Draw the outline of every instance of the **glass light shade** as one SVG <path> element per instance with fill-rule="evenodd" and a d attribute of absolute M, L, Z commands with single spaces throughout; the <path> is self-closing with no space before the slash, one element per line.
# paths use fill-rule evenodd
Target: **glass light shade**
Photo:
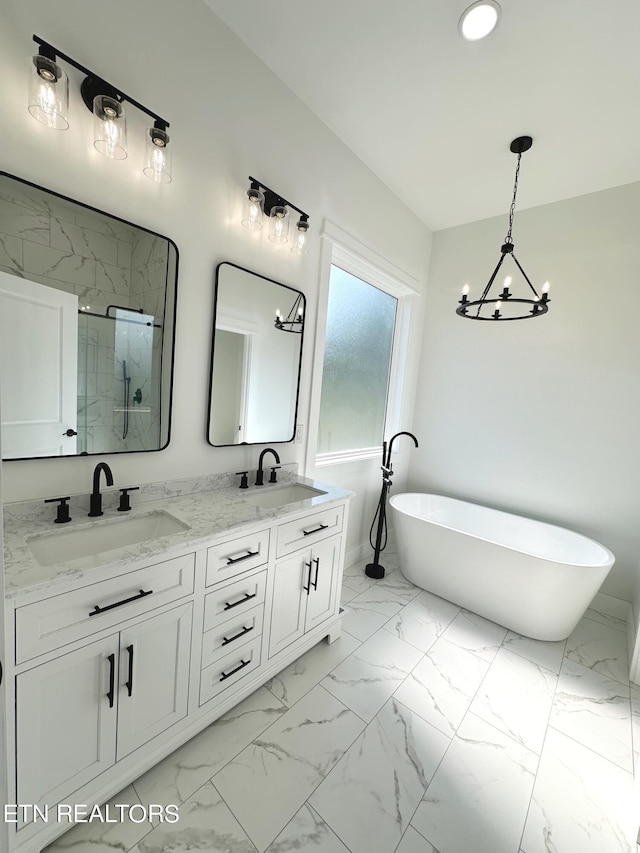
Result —
<path fill-rule="evenodd" d="M 151 180 L 157 183 L 168 183 L 172 181 L 171 162 L 171 152 L 170 139 L 166 131 L 153 126 L 147 130 L 145 165 L 143 169 L 144 174 Z"/>
<path fill-rule="evenodd" d="M 249 230 L 260 230 L 263 226 L 263 211 L 264 195 L 260 190 L 252 187 L 247 191 L 245 199 L 241 224 Z"/>
<path fill-rule="evenodd" d="M 476 41 L 484 38 L 491 33 L 498 23 L 499 16 L 501 11 L 498 3 L 493 0 L 480 0 L 480 2 L 476 2 L 466 9 L 460 19 L 459 28 L 461 34 L 467 41 Z"/>
<path fill-rule="evenodd" d="M 270 216 L 271 223 L 270 226 L 270 231 L 268 236 L 269 240 L 277 244 L 283 244 L 288 242 L 289 224 L 289 210 L 284 206 L 277 205 L 272 208 Z"/>
<path fill-rule="evenodd" d="M 96 95 L 93 102 L 94 124 L 94 146 L 102 155 L 111 159 L 123 159 L 127 158 L 126 139 L 126 118 L 123 104 L 108 95 Z"/>
<path fill-rule="evenodd" d="M 39 122 L 52 129 L 65 130 L 69 128 L 68 115 L 68 77 L 60 66 L 52 60 L 41 55 L 35 55 L 33 59 L 30 81 L 28 111 Z"/>
<path fill-rule="evenodd" d="M 309 243 L 308 230 L 309 226 L 307 221 L 301 220 L 296 225 L 296 229 L 294 237 L 293 244 L 291 248 L 291 252 L 298 255 L 308 255 L 308 241 Z"/>

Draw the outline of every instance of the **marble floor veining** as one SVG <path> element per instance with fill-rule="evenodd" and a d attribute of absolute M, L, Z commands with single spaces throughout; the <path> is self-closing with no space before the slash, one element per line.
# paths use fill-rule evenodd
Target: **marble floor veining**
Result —
<path fill-rule="evenodd" d="M 188 853 L 288 853 L 293 850 L 326 853 L 635 853 L 640 810 L 640 787 L 632 775 L 640 752 L 640 687 L 629 683 L 625 624 L 590 609 L 566 642 L 540 642 L 525 638 L 413 586 L 399 573 L 393 551 L 385 552 L 386 577 L 378 582 L 365 577 L 362 563 L 345 569 L 343 635 L 333 644 L 321 643 L 111 800 L 115 803 L 179 804 L 179 822 L 148 824 L 79 824 L 57 840 L 44 853 Z"/>

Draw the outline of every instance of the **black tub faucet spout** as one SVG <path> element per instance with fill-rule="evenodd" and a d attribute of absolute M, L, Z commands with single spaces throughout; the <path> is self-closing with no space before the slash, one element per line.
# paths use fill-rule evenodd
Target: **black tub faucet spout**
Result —
<path fill-rule="evenodd" d="M 100 462 L 95 467 L 93 475 L 93 489 L 90 498 L 90 510 L 88 514 L 91 518 L 103 515 L 102 506 L 102 497 L 100 491 L 100 474 L 104 471 L 107 486 L 113 486 L 113 477 L 111 469 L 105 462 Z"/>
<path fill-rule="evenodd" d="M 263 472 L 263 461 L 266 454 L 270 453 L 274 456 L 275 460 L 278 465 L 280 464 L 280 459 L 278 453 L 274 449 L 270 448 L 265 448 L 261 453 L 259 457 L 259 462 L 258 469 L 256 473 L 256 477 L 255 486 L 262 486 L 264 473 Z"/>
<path fill-rule="evenodd" d="M 391 468 L 391 458 L 393 443 L 399 436 L 405 435 L 411 438 L 414 442 L 416 449 L 419 446 L 417 438 L 411 433 L 407 431 L 400 431 L 392 436 L 388 443 L 388 447 L 387 456 L 383 463 L 384 466 L 389 469 Z"/>

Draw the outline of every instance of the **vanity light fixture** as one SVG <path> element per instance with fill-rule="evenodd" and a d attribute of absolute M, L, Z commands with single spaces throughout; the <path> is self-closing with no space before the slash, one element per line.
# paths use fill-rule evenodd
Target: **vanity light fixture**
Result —
<path fill-rule="evenodd" d="M 64 61 L 85 75 L 80 90 L 84 103 L 94 116 L 94 146 L 99 153 L 111 159 L 126 159 L 127 152 L 125 101 L 153 118 L 153 126 L 147 130 L 146 156 L 143 172 L 152 180 L 161 183 L 171 182 L 171 160 L 167 130 L 169 123 L 143 105 L 95 74 L 90 70 L 34 34 L 33 39 L 39 46 L 39 51 L 32 61 L 33 66 L 29 96 L 29 111 L 35 119 L 53 129 L 68 129 L 68 79 L 58 61 Z"/>
<path fill-rule="evenodd" d="M 296 224 L 296 232 L 291 250 L 292 253 L 300 255 L 304 255 L 308 254 L 308 233 L 309 225 L 307 215 L 302 215 Z"/>
<path fill-rule="evenodd" d="M 243 226 L 250 230 L 260 230 L 263 226 L 263 213 L 269 217 L 270 223 L 268 239 L 277 244 L 285 244 L 289 238 L 290 208 L 299 214 L 299 218 L 295 226 L 295 237 L 291 249 L 292 253 L 300 255 L 308 254 L 308 243 L 309 215 L 253 177 L 249 176 L 250 186 L 246 193 L 247 198 L 244 204 L 243 214 L 241 222 Z"/>
<path fill-rule="evenodd" d="M 303 293 L 298 293 L 297 297 L 292 306 L 285 320 L 279 309 L 276 309 L 275 328 L 285 332 L 301 334 L 303 330 L 304 322 Z"/>
<path fill-rule="evenodd" d="M 493 0 L 479 0 L 475 2 L 464 11 L 459 21 L 459 31 L 463 38 L 468 41 L 478 41 L 486 37 L 494 30 L 498 23 L 501 12 L 499 4 Z"/>
<path fill-rule="evenodd" d="M 456 313 L 461 316 L 476 320 L 513 320 L 534 317 L 547 313 L 549 304 L 549 282 L 545 282 L 539 295 L 513 252 L 512 228 L 515 210 L 521 155 L 531 148 L 533 140 L 531 136 L 523 136 L 512 140 L 510 147 L 511 152 L 517 154 L 517 162 L 512 201 L 510 209 L 508 230 L 504 242 L 501 247 L 501 255 L 479 299 L 469 301 L 469 285 L 465 284 L 462 290 L 462 294 Z M 509 289 L 512 283 L 512 276 L 506 275 L 502 291 L 496 296 L 490 297 L 489 292 L 507 255 L 510 256 L 532 292 L 533 296 L 525 297 L 514 297 Z M 483 316 L 482 309 L 488 309 Z"/>
<path fill-rule="evenodd" d="M 39 122 L 50 128 L 58 130 L 65 130 L 69 128 L 68 115 L 68 76 L 56 61 L 55 52 L 42 42 L 38 54 L 33 57 L 30 80 L 28 111 Z"/>
<path fill-rule="evenodd" d="M 271 209 L 270 218 L 270 226 L 268 239 L 277 244 L 282 244 L 288 242 L 289 226 L 289 212 L 287 208 L 284 204 L 277 204 Z"/>
<path fill-rule="evenodd" d="M 241 223 L 244 227 L 250 230 L 260 230 L 263 226 L 263 214 L 264 196 L 259 187 L 258 182 L 252 181 L 251 185 L 246 194 L 247 198 L 244 204 L 244 208 L 243 217 Z"/>

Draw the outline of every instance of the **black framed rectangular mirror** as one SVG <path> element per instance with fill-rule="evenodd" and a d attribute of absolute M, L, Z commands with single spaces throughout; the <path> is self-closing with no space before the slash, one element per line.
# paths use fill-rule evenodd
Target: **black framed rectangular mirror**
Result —
<path fill-rule="evenodd" d="M 152 231 L 6 173 L 0 171 L 0 380 L 3 458 L 7 460 L 163 450 L 168 445 L 170 434 L 178 249 L 173 241 Z"/>
<path fill-rule="evenodd" d="M 210 377 L 207 440 L 213 446 L 291 442 L 295 435 L 304 329 L 305 297 L 300 291 L 229 262 L 222 262 L 216 269 L 213 340 Z"/>

